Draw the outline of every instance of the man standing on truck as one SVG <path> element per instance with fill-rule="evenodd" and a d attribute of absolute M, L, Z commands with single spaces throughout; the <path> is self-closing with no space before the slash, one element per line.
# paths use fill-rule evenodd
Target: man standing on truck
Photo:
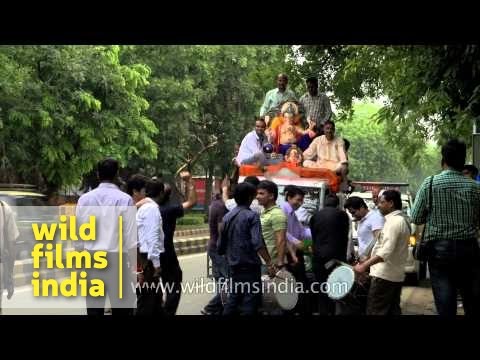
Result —
<path fill-rule="evenodd" d="M 268 126 L 269 118 L 268 114 L 273 108 L 278 108 L 280 104 L 286 101 L 290 100 L 295 101 L 296 97 L 295 93 L 291 90 L 287 88 L 288 82 L 288 78 L 286 74 L 279 74 L 277 77 L 277 88 L 271 90 L 267 92 L 264 102 L 260 110 L 260 117 L 266 117 L 266 122 Z"/>
<path fill-rule="evenodd" d="M 299 101 L 304 108 L 305 114 L 306 119 L 315 123 L 317 129 L 323 134 L 323 128 L 325 121 L 330 120 L 332 112 L 330 101 L 326 94 L 318 92 L 318 79 L 315 77 L 311 77 L 306 80 L 307 90 L 309 91 L 301 97 Z"/>

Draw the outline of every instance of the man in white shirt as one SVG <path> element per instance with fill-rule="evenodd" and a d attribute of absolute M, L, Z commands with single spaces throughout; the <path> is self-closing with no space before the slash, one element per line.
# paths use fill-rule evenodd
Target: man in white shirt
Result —
<path fill-rule="evenodd" d="M 345 209 L 349 211 L 353 218 L 357 223 L 357 231 L 358 249 L 354 255 L 354 259 L 358 259 L 363 262 L 369 258 L 374 245 L 379 237 L 385 222 L 384 218 L 378 210 L 370 210 L 363 199 L 356 196 L 352 196 L 347 199 L 344 205 Z M 340 306 L 342 315 L 365 315 L 367 306 L 367 297 L 370 285 L 369 278 L 366 278 L 362 285 L 358 290 L 355 297 L 350 297 L 348 302 Z"/>
<path fill-rule="evenodd" d="M 127 183 L 127 191 L 132 197 L 138 208 L 136 219 L 137 220 L 139 261 L 142 265 L 144 283 L 137 290 L 137 315 L 157 315 L 162 313 L 162 293 L 159 285 L 161 268 L 160 255 L 164 250 L 164 235 L 162 227 L 162 220 L 160 210 L 158 204 L 152 199 L 146 196 L 146 190 L 149 179 L 143 175 L 137 174 L 131 177 Z"/>
<path fill-rule="evenodd" d="M 367 315 L 401 315 L 400 300 L 401 296 L 402 284 L 405 278 L 405 266 L 408 254 L 408 242 L 411 231 L 409 223 L 402 213 L 402 204 L 400 192 L 393 190 L 388 190 L 383 192 L 379 198 L 378 207 L 380 211 L 385 217 L 385 223 L 379 238 L 372 251 L 371 258 L 354 266 L 354 270 L 359 274 L 363 274 L 370 268 L 371 284 L 367 301 Z"/>
<path fill-rule="evenodd" d="M 137 237 L 137 233 L 135 217 L 135 205 L 131 197 L 119 189 L 114 183 L 118 172 L 119 164 L 115 159 L 106 159 L 99 162 L 97 169 L 97 175 L 100 182 L 98 187 L 81 196 L 78 201 L 76 209 L 77 227 L 89 222 L 89 216 L 95 216 L 97 233 L 94 241 L 85 241 L 79 240 L 75 242 L 76 251 L 84 249 L 89 252 L 106 251 L 108 264 L 107 268 L 102 270 L 87 269 L 87 273 L 93 278 L 102 278 L 106 284 L 105 288 L 112 306 L 112 315 L 130 315 L 135 303 L 135 295 L 130 289 L 130 274 L 135 264 Z M 104 314 L 105 296 L 100 297 L 86 297 L 87 315 L 100 316 Z M 122 250 L 123 254 L 121 267 L 124 281 L 122 288 L 123 293 L 119 296 L 121 292 L 118 285 L 119 261 L 119 218 L 120 214 L 122 218 Z"/>
<path fill-rule="evenodd" d="M 237 166 L 249 164 L 257 164 L 255 163 L 263 164 L 267 161 L 263 150 L 263 146 L 268 143 L 267 137 L 265 134 L 266 125 L 265 120 L 261 118 L 257 118 L 255 124 L 255 129 L 252 131 L 246 134 L 242 141 L 235 161 Z"/>
<path fill-rule="evenodd" d="M 385 219 L 378 210 L 370 210 L 363 199 L 356 196 L 352 196 L 347 199 L 344 206 L 350 213 L 357 223 L 358 249 L 358 258 L 362 261 L 366 260 L 370 255 L 371 251 L 377 240 L 384 225 Z"/>

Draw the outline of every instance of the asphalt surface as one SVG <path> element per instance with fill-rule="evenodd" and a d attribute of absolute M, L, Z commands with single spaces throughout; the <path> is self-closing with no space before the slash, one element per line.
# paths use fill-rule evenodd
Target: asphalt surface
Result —
<path fill-rule="evenodd" d="M 178 257 L 183 271 L 183 291 L 177 315 L 200 315 L 200 312 L 203 308 L 213 296 L 213 284 L 210 280 L 206 278 L 207 272 L 207 262 L 206 253 L 187 255 Z M 31 315 L 36 315 L 45 314 L 52 315 L 56 314 L 61 315 L 81 315 L 86 314 L 84 307 L 84 302 L 82 299 L 74 300 L 72 308 L 68 309 L 64 308 L 60 309 L 57 308 L 27 309 L 22 308 L 22 304 L 27 304 L 32 292 L 32 286 L 24 286 L 16 289 L 13 300 L 6 300 L 6 292 L 4 292 L 2 302 L 4 315 L 14 314 Z M 424 281 L 418 286 L 404 286 L 402 292 L 402 299 L 401 304 L 403 315 L 436 315 L 431 288 L 428 281 Z M 459 308 L 459 316 L 463 313 L 462 308 Z M 16 307 L 11 307 L 14 302 Z"/>

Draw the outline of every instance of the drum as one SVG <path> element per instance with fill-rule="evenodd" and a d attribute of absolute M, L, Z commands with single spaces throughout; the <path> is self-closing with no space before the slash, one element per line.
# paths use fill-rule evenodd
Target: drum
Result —
<path fill-rule="evenodd" d="M 327 281 L 326 292 L 329 298 L 335 300 L 339 300 L 343 299 L 352 292 L 353 289 L 358 285 L 355 281 L 355 273 L 352 267 L 346 264 L 343 264 L 338 266 L 332 271 L 328 277 Z"/>
<path fill-rule="evenodd" d="M 261 313 L 266 314 L 281 314 L 283 310 L 291 310 L 296 306 L 298 299 L 298 294 L 296 291 L 296 281 L 292 274 L 286 270 L 282 270 L 278 271 L 275 277 L 271 279 L 268 275 L 264 275 L 261 277 L 262 283 L 262 304 L 260 310 Z M 228 297 L 228 291 L 227 287 L 223 287 L 220 292 L 222 304 L 225 305 Z"/>
<path fill-rule="evenodd" d="M 271 278 L 267 275 L 262 276 L 263 291 L 262 302 L 262 311 L 267 314 L 281 313 L 282 310 L 291 310 L 296 306 L 298 299 L 298 294 L 296 291 L 296 282 L 294 276 L 286 270 L 282 270 L 278 271 L 275 277 Z"/>

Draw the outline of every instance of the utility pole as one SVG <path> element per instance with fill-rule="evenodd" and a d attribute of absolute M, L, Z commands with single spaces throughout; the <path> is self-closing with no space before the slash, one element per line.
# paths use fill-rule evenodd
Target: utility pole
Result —
<path fill-rule="evenodd" d="M 472 139 L 473 165 L 477 167 L 478 168 L 480 168 L 480 116 L 473 120 L 473 130 Z"/>

